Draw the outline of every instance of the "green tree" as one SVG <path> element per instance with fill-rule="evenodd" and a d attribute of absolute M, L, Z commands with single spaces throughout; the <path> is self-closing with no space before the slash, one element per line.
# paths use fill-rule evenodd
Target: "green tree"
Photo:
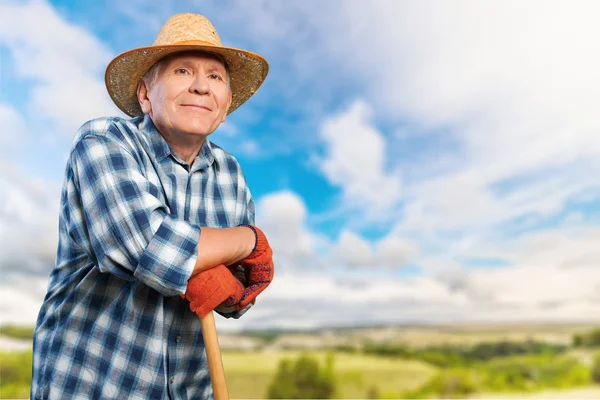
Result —
<path fill-rule="evenodd" d="M 479 382 L 480 378 L 475 371 L 463 368 L 452 368 L 440 372 L 425 385 L 415 390 L 401 394 L 403 398 L 413 398 L 417 399 L 434 397 L 447 399 L 460 398 L 465 398 L 477 392 L 480 388 Z"/>
<path fill-rule="evenodd" d="M 593 330 L 588 334 L 588 345 L 591 346 L 600 346 L 600 328 Z"/>
<path fill-rule="evenodd" d="M 280 361 L 277 372 L 268 389 L 268 398 L 273 398 L 290 399 L 295 397 L 296 391 L 292 361 L 286 358 Z"/>
<path fill-rule="evenodd" d="M 600 383 L 600 352 L 598 352 L 595 357 L 592 367 L 591 372 L 591 376 L 592 380 L 596 383 Z"/>
<path fill-rule="evenodd" d="M 371 386 L 370 386 L 366 393 L 366 398 L 371 399 L 379 399 L 381 395 L 380 396 L 380 391 L 378 387 L 374 385 L 373 385 Z"/>
<path fill-rule="evenodd" d="M 586 333 L 578 333 L 573 336 L 573 345 L 576 347 L 582 347 L 580 346 L 589 347 L 600 347 L 600 328 L 596 328 Z"/>
<path fill-rule="evenodd" d="M 267 396 L 268 398 L 289 399 L 327 399 L 332 397 L 335 389 L 333 374 L 333 355 L 329 354 L 324 368 L 321 368 L 317 360 L 306 355 L 302 355 L 293 363 L 288 359 L 282 360 L 279 365 L 278 370 L 269 386 Z"/>
<path fill-rule="evenodd" d="M 0 335 L 2 335 L 17 339 L 28 340 L 32 340 L 34 328 L 33 327 L 19 326 L 7 324 L 7 325 L 0 326 Z"/>
<path fill-rule="evenodd" d="M 462 370 L 456 369 L 445 372 L 441 375 L 438 382 L 439 391 L 439 395 L 446 398 L 462 398 L 475 392 L 477 388 L 474 380 L 469 372 Z"/>

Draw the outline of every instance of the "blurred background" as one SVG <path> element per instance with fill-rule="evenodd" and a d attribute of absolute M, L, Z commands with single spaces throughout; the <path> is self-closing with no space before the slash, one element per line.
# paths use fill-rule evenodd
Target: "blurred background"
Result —
<path fill-rule="evenodd" d="M 0 0 L 0 355 L 0 398 L 28 398 L 31 361 L 31 331 L 43 298 L 56 251 L 58 205 L 66 160 L 75 131 L 88 119 L 108 115 L 124 116 L 110 101 L 103 82 L 104 69 L 113 56 L 134 47 L 150 45 L 163 22 L 175 12 L 204 13 L 214 24 L 224 45 L 253 50 L 270 62 L 270 74 L 258 93 L 210 137 L 239 159 L 256 202 L 257 224 L 265 230 L 275 251 L 276 278 L 251 311 L 239 320 L 217 319 L 231 396 L 235 398 L 348 398 L 495 397 L 600 398 L 600 119 L 598 109 L 600 94 L 600 4 L 596 1 L 339 1 L 142 1 Z"/>

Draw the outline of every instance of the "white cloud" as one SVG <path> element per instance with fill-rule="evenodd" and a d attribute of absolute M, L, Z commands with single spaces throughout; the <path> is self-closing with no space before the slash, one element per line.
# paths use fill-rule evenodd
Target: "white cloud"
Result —
<path fill-rule="evenodd" d="M 73 135 L 76 129 L 88 119 L 104 115 L 114 115 L 118 112 L 108 97 L 103 81 L 103 71 L 111 57 L 111 52 L 94 36 L 84 29 L 65 21 L 46 1 L 34 0 L 24 3 L 9 2 L 0 5 L 0 45 L 6 46 L 14 60 L 16 73 L 22 78 L 32 79 L 33 85 L 30 91 L 30 100 L 27 111 L 36 118 L 47 118 L 57 123 L 59 129 L 64 130 L 66 135 Z"/>
<path fill-rule="evenodd" d="M 593 51 L 600 29 L 594 18 L 600 5 L 593 1 L 569 3 L 554 1 L 503 2 L 497 5 L 468 0 L 450 3 L 441 1 L 395 2 L 374 0 L 367 9 L 361 1 L 308 2 L 291 6 L 268 2 L 244 10 L 239 16 L 255 13 L 265 23 L 247 30 L 252 40 L 279 49 L 292 37 L 294 41 L 294 57 L 303 72 L 293 71 L 301 77 L 321 77 L 326 70 L 328 78 L 311 87 L 299 78 L 297 91 L 307 97 L 323 88 L 337 88 L 340 79 L 344 81 L 344 96 L 363 96 L 367 112 L 356 106 L 352 128 L 323 136 L 331 151 L 321 169 L 329 181 L 342 187 L 347 198 L 363 204 L 366 210 L 378 201 L 393 217 L 401 214 L 391 208 L 399 198 L 399 182 L 387 186 L 386 170 L 371 169 L 368 180 L 358 169 L 369 169 L 349 159 L 364 143 L 351 148 L 353 134 L 359 131 L 374 139 L 366 148 L 377 167 L 378 159 L 386 160 L 386 152 L 375 150 L 379 138 L 386 144 L 386 132 L 377 131 L 368 120 L 375 109 L 380 120 L 410 122 L 397 142 L 415 155 L 424 152 L 417 165 L 403 165 L 412 171 L 426 171 L 443 159 L 446 167 L 415 180 L 402 182 L 402 194 L 407 201 L 404 215 L 408 220 L 403 228 L 429 231 L 486 228 L 532 213 L 547 217 L 563 209 L 568 202 L 591 191 L 597 195 L 600 191 L 593 177 L 599 168 L 600 142 L 596 138 L 600 125 L 594 107 L 600 91 L 600 55 Z M 429 153 L 428 132 L 442 129 L 454 145 Z M 494 183 L 518 179 L 529 176 L 527 185 L 505 196 L 494 192 Z M 373 199 L 372 185 L 379 189 L 387 200 Z M 278 38 L 274 33 L 283 28 L 287 34 Z"/>
<path fill-rule="evenodd" d="M 600 239 L 600 229 L 582 225 L 572 226 L 564 225 L 557 228 L 531 232 L 515 237 L 476 237 L 469 241 L 466 247 L 452 249 L 438 257 L 424 257 L 419 261 L 426 274 L 442 282 L 454 291 L 464 292 L 471 300 L 493 305 L 500 309 L 509 305 L 514 307 L 515 317 L 526 309 L 547 307 L 552 310 L 551 304 L 560 307 L 577 303 L 599 306 L 597 292 L 600 287 L 600 275 L 598 271 L 600 264 L 600 255 L 597 244 Z M 486 257 L 499 258 L 508 263 L 509 267 L 465 267 L 460 264 L 469 259 Z M 584 319 L 587 315 L 572 315 Z"/>
<path fill-rule="evenodd" d="M 376 252 L 382 265 L 395 266 L 402 266 L 414 260 L 418 253 L 418 248 L 416 244 L 408 240 L 390 235 L 380 241 L 376 245 Z"/>
<path fill-rule="evenodd" d="M 598 254 L 596 249 L 600 234 L 598 229 L 583 230 L 578 226 L 539 233 L 531 233 L 523 237 L 495 243 L 495 248 L 486 249 L 492 254 L 503 256 L 513 263 L 513 267 L 494 269 L 468 269 L 444 259 L 421 260 L 426 272 L 424 276 L 403 279 L 365 274 L 365 270 L 349 269 L 338 275 L 327 274 L 325 269 L 305 267 L 299 260 L 314 259 L 318 236 L 306 227 L 307 208 L 296 193 L 284 191 L 260 198 L 257 204 L 257 224 L 264 229 L 276 253 L 276 263 L 286 271 L 278 270 L 274 282 L 260 297 L 255 308 L 240 320 L 228 321 L 218 318 L 219 329 L 230 330 L 265 327 L 308 328 L 331 325 L 350 325 L 358 323 L 431 321 L 436 322 L 521 320 L 525 319 L 562 321 L 597 318 L 599 303 L 600 276 L 597 272 Z M 38 224 L 42 214 L 55 215 L 49 204 L 44 205 L 45 187 L 35 183 L 18 186 L 5 177 L 1 193 L 10 193 L 0 201 L 3 211 L 12 210 L 11 215 L 15 220 L 13 225 L 2 222 L 1 226 L 9 228 L 16 225 L 31 227 L 19 243 L 4 230 L 1 240 L 12 240 L 9 248 L 22 248 L 27 252 L 40 254 L 40 259 L 49 259 L 55 245 L 40 248 L 22 243 L 36 244 L 46 234 L 53 243 L 51 224 Z M 2 321 L 33 323 L 45 290 L 45 279 L 39 276 L 14 275 L 0 286 Z M 372 245 L 359 235 L 348 232 L 340 237 L 339 244 L 345 243 L 348 250 L 364 250 L 357 257 L 370 253 L 373 261 L 385 256 L 400 260 L 416 253 L 414 246 L 402 239 L 390 236 Z M 32 278 L 35 282 L 36 291 L 22 289 Z M 401 248 L 406 252 L 393 253 Z"/>
<path fill-rule="evenodd" d="M 0 245 L 0 275 L 3 279 L 0 283 L 0 324 L 11 323 L 33 325 L 45 294 L 49 275 L 53 267 L 58 237 L 58 208 L 59 190 L 44 181 L 26 178 L 18 171 L 8 166 L 2 167 L 0 175 Z"/>
<path fill-rule="evenodd" d="M 466 275 L 462 286 L 451 286 L 433 276 L 428 276 L 405 279 L 381 278 L 369 279 L 349 273 L 346 278 L 325 276 L 320 273 L 279 277 L 271 285 L 259 298 L 253 310 L 237 321 L 228 321 L 218 318 L 217 323 L 220 329 L 235 330 L 272 327 L 299 328 L 312 328 L 336 325 L 350 325 L 380 323 L 438 322 L 442 323 L 523 321 L 527 320 L 564 322 L 585 320 L 598 321 L 600 279 L 595 269 L 570 270 L 527 266 L 504 269 L 471 271 Z M 349 280 L 355 283 L 345 284 Z"/>
<path fill-rule="evenodd" d="M 565 180 L 570 190 L 558 199 L 552 212 L 563 207 L 568 196 L 578 192 L 581 184 L 596 185 L 584 176 L 591 176 L 589 168 L 600 153 L 600 143 L 596 138 L 600 123 L 593 108 L 600 91 L 600 82 L 597 72 L 600 68 L 600 55 L 592 50 L 600 29 L 593 16 L 600 10 L 598 2 L 507 2 L 492 4 L 466 0 L 455 3 L 428 1 L 416 3 L 373 1 L 366 10 L 359 2 L 348 2 L 333 23 L 321 26 L 321 44 L 330 50 L 330 56 L 344 62 L 351 53 L 353 62 L 345 64 L 364 85 L 369 94 L 367 98 L 380 112 L 394 118 L 405 118 L 426 129 L 445 128 L 458 138 L 459 148 L 453 156 L 461 162 L 458 170 L 448 171 L 434 180 L 425 183 L 431 190 L 407 187 L 411 201 L 409 208 L 417 213 L 405 213 L 417 221 L 424 214 L 437 224 L 445 225 L 449 221 L 477 220 L 492 215 L 504 220 L 514 216 L 513 209 L 498 203 L 489 186 L 497 181 L 552 169 L 553 175 L 543 175 L 542 180 Z M 524 199 L 519 208 L 524 211 L 535 206 L 537 199 Z M 545 182 L 533 180 L 535 188 Z M 560 171 L 568 166 L 568 176 Z"/>
<path fill-rule="evenodd" d="M 58 239 L 58 208 L 59 190 L 41 180 L 26 179 L 20 172 L 13 170 L 7 170 L 0 173 L 0 241 L 3 245 L 0 249 L 0 270 L 3 274 L 20 273 L 47 275 L 52 268 Z"/>
<path fill-rule="evenodd" d="M 366 240 L 358 235 L 348 231 L 343 231 L 340 236 L 337 250 L 339 258 L 346 264 L 350 266 L 359 266 L 372 265 L 375 257 L 370 243 Z"/>
<path fill-rule="evenodd" d="M 324 44 L 338 57 L 354 50 L 353 62 L 346 65 L 370 81 L 373 98 L 380 100 L 377 105 L 430 124 L 461 124 L 494 116 L 499 124 L 519 122 L 529 126 L 564 127 L 555 123 L 560 120 L 568 126 L 589 127 L 594 119 L 590 99 L 597 95 L 600 83 L 592 80 L 600 66 L 600 56 L 592 51 L 599 29 L 594 18 L 600 7 L 594 0 L 567 4 L 559 1 L 510 1 L 494 4 L 464 0 L 451 4 L 440 1 L 425 1 L 417 3 L 393 3 L 375 0 L 367 10 L 357 1 L 347 3 L 335 21 L 321 27 Z M 536 132 L 503 132 L 526 137 Z M 477 136 L 484 141 L 489 135 L 482 130 Z M 333 34 L 340 31 L 349 33 L 345 35 Z M 577 119 L 567 118 L 576 115 L 583 118 Z M 546 114 L 553 109 L 557 114 Z"/>
<path fill-rule="evenodd" d="M 0 326 L 6 324 L 17 324 L 27 326 L 32 326 L 34 325 L 46 291 L 48 281 L 44 278 L 32 276 L 21 276 L 17 279 L 3 280 L 0 284 Z"/>
<path fill-rule="evenodd" d="M 240 149 L 242 153 L 248 156 L 256 156 L 261 151 L 260 147 L 257 142 L 250 140 L 244 140 L 240 145 Z"/>
<path fill-rule="evenodd" d="M 25 123 L 22 116 L 15 108 L 10 105 L 0 103 L 0 124 L 2 124 L 4 133 L 0 135 L 0 143 L 2 150 L 6 155 L 15 150 L 15 148 L 28 142 L 29 137 L 27 134 Z"/>
<path fill-rule="evenodd" d="M 321 124 L 321 136 L 326 146 L 326 154 L 320 164 L 321 170 L 332 184 L 342 187 L 347 201 L 351 204 L 358 203 L 366 208 L 373 207 L 379 211 L 393 205 L 399 200 L 401 187 L 399 173 L 389 173 L 385 166 L 385 137 L 373 126 L 372 117 L 372 109 L 363 101 L 358 100 L 340 114 L 331 116 Z"/>
<path fill-rule="evenodd" d="M 508 248 L 512 254 L 511 258 L 528 265 L 541 266 L 552 266 L 568 271 L 579 268 L 600 269 L 600 249 L 598 245 L 600 241 L 600 228 L 584 228 L 580 226 L 576 230 L 563 228 L 559 230 L 549 230 L 532 233 L 524 236 L 518 242 L 508 243 Z"/>
<path fill-rule="evenodd" d="M 238 127 L 229 121 L 224 121 L 218 128 L 218 134 L 221 134 L 227 137 L 234 137 L 238 135 L 239 131 Z"/>
<path fill-rule="evenodd" d="M 289 191 L 281 191 L 266 195 L 260 198 L 257 205 L 257 218 L 261 218 L 266 223 L 283 227 L 290 226 L 294 228 L 301 228 L 305 222 L 307 215 L 307 208 L 302 198 L 296 193 Z"/>
<path fill-rule="evenodd" d="M 8 321 L 33 324 L 45 292 L 45 286 L 55 259 L 58 228 L 58 202 L 60 198 L 60 178 L 53 183 L 36 168 L 33 179 L 28 166 L 19 165 L 49 139 L 50 132 L 61 129 L 67 138 L 87 119 L 117 112 L 108 97 L 102 79 L 103 69 L 110 57 L 110 51 L 89 32 L 64 20 L 46 1 L 34 0 L 25 2 L 3 2 L 0 6 L 0 46 L 7 49 L 16 74 L 12 79 L 23 79 L 22 91 L 25 95 L 25 104 L 16 111 L 16 103 L 0 105 L 0 120 L 5 128 L 0 140 L 5 158 L 0 171 L 0 272 L 3 277 L 0 300 L 2 322 Z M 10 159 L 15 152 L 20 158 Z M 34 161 L 45 163 L 49 158 Z M 35 149 L 30 147 L 35 138 Z"/>
<path fill-rule="evenodd" d="M 558 305 L 575 302 L 576 303 L 592 299 L 600 283 L 596 268 L 588 268 L 575 270 L 554 268 L 547 266 L 530 266 L 526 265 L 515 269 L 500 269 L 485 271 L 480 270 L 470 275 L 471 285 L 492 298 L 496 304 L 523 308 L 537 307 L 542 308 L 552 304 L 551 309 Z"/>
<path fill-rule="evenodd" d="M 323 239 L 311 232 L 307 226 L 307 210 L 303 199 L 295 193 L 290 191 L 280 191 L 263 196 L 258 201 L 256 207 L 256 223 L 265 233 L 273 250 L 277 269 L 281 268 L 283 272 L 298 269 L 304 269 L 311 259 L 315 267 L 317 253 L 324 245 Z"/>
<path fill-rule="evenodd" d="M 348 230 L 343 230 L 340 235 L 335 250 L 336 255 L 339 261 L 344 265 L 351 267 L 376 267 L 380 268 L 387 267 L 392 268 L 401 267 L 413 261 L 418 253 L 417 245 L 411 241 L 395 236 L 392 234 L 387 236 L 373 244 L 371 242 L 357 234 Z"/>
<path fill-rule="evenodd" d="M 582 200 L 589 196 L 600 196 L 600 185 L 595 177 L 600 171 L 600 162 L 586 163 L 585 168 L 578 164 L 555 170 L 549 170 L 535 178 L 527 179 L 520 183 L 513 183 L 511 187 L 503 192 L 494 189 L 483 172 L 475 168 L 466 168 L 454 173 L 450 173 L 408 186 L 404 212 L 405 218 L 398 223 L 397 231 L 421 235 L 427 235 L 441 231 L 451 231 L 467 233 L 497 229 L 500 224 L 506 224 L 519 218 L 524 226 L 531 225 L 562 212 L 566 204 L 571 201 Z"/>

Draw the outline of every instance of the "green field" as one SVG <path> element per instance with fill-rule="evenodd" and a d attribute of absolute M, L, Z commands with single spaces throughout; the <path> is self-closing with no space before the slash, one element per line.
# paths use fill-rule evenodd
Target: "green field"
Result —
<path fill-rule="evenodd" d="M 287 359 L 294 362 L 304 354 L 325 368 L 327 358 L 333 354 L 333 366 L 328 375 L 333 380 L 335 391 L 332 398 L 360 399 L 373 398 L 441 398 L 440 393 L 452 392 L 455 398 L 600 399 L 600 329 L 596 326 L 543 325 L 539 326 L 507 325 L 504 331 L 498 326 L 439 327 L 373 328 L 343 331 L 302 333 L 262 333 L 246 335 L 256 340 L 257 346 L 245 351 L 225 346 L 221 351 L 231 399 L 266 398 L 270 386 L 278 372 L 281 360 Z M 31 351 L 0 351 L 0 399 L 28 399 L 31 374 Z M 24 328 L 10 327 L 0 331 L 0 337 L 17 339 L 30 338 L 30 331 Z M 590 332 L 582 337 L 587 345 L 576 345 L 572 339 L 583 332 Z M 231 344 L 240 343 L 241 339 L 233 337 L 222 342 Z M 307 345 L 320 344 L 320 350 L 304 350 Z M 299 376 L 294 369 L 293 377 Z M 476 344 L 486 342 L 483 347 Z"/>
<path fill-rule="evenodd" d="M 369 391 L 376 387 L 381 394 L 390 393 L 400 393 L 406 390 L 415 389 L 429 380 L 436 372 L 437 368 L 418 361 L 395 360 L 380 357 L 357 354 L 335 353 L 334 364 L 334 369 L 336 377 L 337 398 L 366 398 Z M 224 352 L 222 356 L 231 398 L 265 398 L 268 386 L 277 369 L 279 361 L 286 357 L 294 359 L 302 353 L 297 351 L 279 351 L 275 352 L 246 353 L 232 352 Z M 315 357 L 324 363 L 326 355 L 326 351 L 314 351 L 303 353 Z"/>
<path fill-rule="evenodd" d="M 29 392 L 31 377 L 32 356 L 30 351 L 19 352 L 15 351 L 5 352 L 7 351 L 0 351 L 0 399 L 24 399 L 29 398 Z"/>
<path fill-rule="evenodd" d="M 398 393 L 407 389 L 414 389 L 423 384 L 435 373 L 436 368 L 417 361 L 392 360 L 371 356 L 336 353 L 334 364 L 338 390 L 336 398 L 366 398 L 369 390 L 376 387 L 382 392 Z M 276 371 L 280 360 L 285 357 L 296 358 L 300 353 L 295 351 L 245 353 L 237 352 L 224 352 L 222 356 L 231 398 L 265 398 L 268 386 Z M 1 352 L 0 357 L 0 365 L 2 365 L 2 375 L 0 383 L 0 398 L 27 398 L 29 394 L 30 367 L 31 363 L 30 352 Z M 308 354 L 324 361 L 326 352 L 312 352 Z M 8 384 L 7 379 L 14 383 Z"/>
<path fill-rule="evenodd" d="M 596 400 L 600 399 L 600 386 L 592 386 L 590 387 L 566 390 L 547 390 L 531 394 L 513 393 L 479 393 L 471 398 L 476 399 L 484 399 L 488 400 L 495 399 L 515 399 L 532 399 L 573 400 L 577 399 L 586 400 Z"/>
<path fill-rule="evenodd" d="M 358 354 L 334 353 L 334 365 L 336 389 L 335 398 L 358 399 L 371 397 L 376 392 L 382 397 L 397 398 L 408 390 L 413 390 L 427 383 L 440 369 L 419 361 L 411 361 Z M 286 357 L 294 359 L 302 353 L 295 351 L 259 352 L 231 352 L 227 351 L 222 354 L 231 399 L 244 399 L 265 398 L 268 386 L 276 372 L 279 361 Z M 31 360 L 30 352 L 0 352 L 0 399 L 28 398 Z M 537 393 L 479 393 L 471 398 L 503 398 L 600 399 L 600 386 L 562 390 L 547 390 Z M 305 353 L 324 362 L 327 352 L 323 351 Z M 588 354 L 580 352 L 578 354 L 588 359 Z"/>

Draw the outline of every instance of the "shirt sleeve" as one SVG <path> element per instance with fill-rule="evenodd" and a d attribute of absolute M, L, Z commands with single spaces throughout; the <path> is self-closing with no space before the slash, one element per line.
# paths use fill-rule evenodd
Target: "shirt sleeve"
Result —
<path fill-rule="evenodd" d="M 247 212 L 242 213 L 242 222 L 239 224 L 246 225 L 255 225 L 254 218 L 255 220 L 254 207 L 254 201 L 251 196 L 250 191 L 247 186 L 242 197 Z"/>
<path fill-rule="evenodd" d="M 253 199 L 241 169 L 238 169 L 238 187 L 237 194 L 239 203 L 242 211 L 238 220 L 240 225 L 246 224 L 255 225 L 255 207 Z M 215 312 L 226 318 L 238 319 L 248 311 L 254 304 L 250 302 L 244 309 L 239 311 L 231 308 L 219 307 L 215 308 Z M 246 285 L 245 281 L 241 282 Z"/>
<path fill-rule="evenodd" d="M 91 256 L 101 272 L 111 273 L 127 280 L 138 279 L 166 296 L 171 296 L 184 293 L 197 259 L 197 245 L 200 235 L 200 227 L 172 217 L 167 206 L 161 199 L 161 188 L 149 181 L 143 173 L 143 168 L 133 155 L 122 144 L 111 138 L 99 135 L 90 135 L 80 140 L 76 145 L 71 156 L 71 166 L 83 213 L 85 234 L 88 238 L 92 252 Z"/>

